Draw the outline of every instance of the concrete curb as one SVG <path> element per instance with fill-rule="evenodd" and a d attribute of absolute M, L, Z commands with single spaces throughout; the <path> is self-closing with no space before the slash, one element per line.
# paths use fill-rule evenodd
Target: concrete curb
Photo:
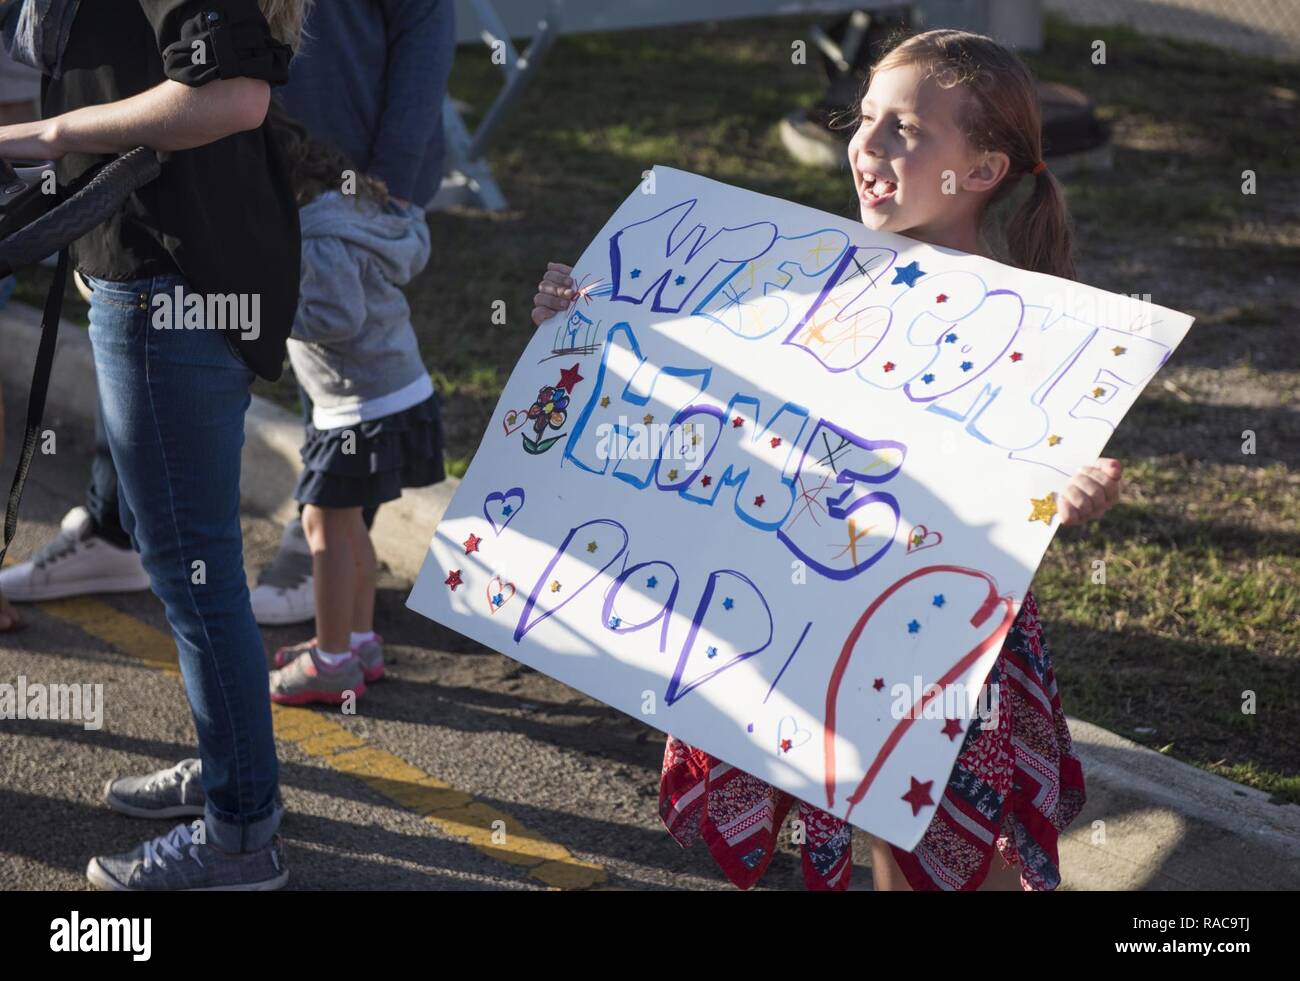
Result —
<path fill-rule="evenodd" d="M 246 509 L 284 524 L 296 514 L 297 506 L 291 497 L 300 465 L 299 450 L 302 439 L 301 418 L 255 395 L 246 417 L 241 473 L 241 502 Z M 419 571 L 435 528 L 460 481 L 450 477 L 439 485 L 405 491 L 400 499 L 381 508 L 372 533 L 378 556 L 399 576 L 413 580 Z M 92 430 L 98 403 L 92 350 L 86 330 L 65 320 L 61 325 L 43 425 L 56 430 L 64 426 Z M 40 334 L 41 310 L 13 300 L 0 313 L 0 383 L 12 392 L 25 393 L 29 390 Z"/>
<path fill-rule="evenodd" d="M 1300 806 L 1275 801 L 1269 795 L 1168 757 L 1090 723 L 1069 719 L 1075 750 L 1084 765 L 1089 804 L 1061 839 L 1061 853 L 1067 888 L 1108 889 L 1300 889 Z M 246 418 L 241 487 L 244 507 L 283 523 L 297 512 L 291 496 L 298 468 L 302 424 L 297 416 L 255 396 Z M 377 551 L 398 576 L 413 579 L 418 572 L 434 530 L 460 481 L 449 479 L 441 485 L 406 492 L 400 500 L 382 507 L 373 533 Z M 49 394 L 46 423 L 57 430 L 59 426 L 93 427 L 96 404 L 95 375 L 88 337 L 83 328 L 64 322 Z M 41 313 L 26 304 L 12 303 L 0 312 L 0 382 L 15 392 L 27 391 L 37 346 Z"/>

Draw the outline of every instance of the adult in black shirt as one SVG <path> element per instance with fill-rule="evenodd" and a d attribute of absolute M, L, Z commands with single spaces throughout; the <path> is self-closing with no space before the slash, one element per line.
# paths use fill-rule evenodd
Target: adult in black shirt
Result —
<path fill-rule="evenodd" d="M 173 630 L 198 736 L 199 758 L 149 777 L 117 780 L 106 791 L 111 807 L 140 816 L 203 814 L 202 834 L 184 824 L 126 854 L 92 858 L 87 874 L 105 889 L 276 888 L 288 879 L 276 831 L 281 814 L 264 649 L 249 605 L 239 520 L 239 474 L 244 418 L 254 374 L 276 378 L 297 305 L 300 247 L 297 210 L 265 121 L 272 85 L 283 84 L 308 0 L 83 0 L 77 7 L 57 77 L 43 80 L 44 120 L 0 128 L 0 156 L 11 159 L 58 159 L 60 180 L 69 181 L 94 164 L 141 144 L 161 152 L 162 175 L 135 194 L 114 218 L 73 245 L 72 258 L 93 289 L 90 320 L 103 421 L 119 480 L 125 526 L 135 542 Z"/>

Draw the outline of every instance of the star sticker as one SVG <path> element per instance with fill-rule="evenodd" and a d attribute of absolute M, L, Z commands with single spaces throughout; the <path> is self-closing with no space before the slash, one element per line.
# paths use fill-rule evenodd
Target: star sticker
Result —
<path fill-rule="evenodd" d="M 674 481 L 678 478 L 678 470 L 674 468 L 668 471 L 668 478 Z"/>
<path fill-rule="evenodd" d="M 655 588 L 657 585 L 657 577 L 652 576 L 647 579 L 647 586 L 650 588 Z"/>
<path fill-rule="evenodd" d="M 683 275 L 678 275 L 674 281 L 675 285 L 683 285 L 686 281 L 686 277 Z"/>
<path fill-rule="evenodd" d="M 557 579 L 550 584 L 550 588 L 552 592 L 559 592 L 561 588 L 561 584 Z"/>
<path fill-rule="evenodd" d="M 1033 506 L 1033 511 L 1027 520 L 1031 521 L 1042 520 L 1044 524 L 1050 525 L 1057 512 L 1057 503 L 1055 493 L 1050 493 L 1042 499 L 1030 498 Z"/>
<path fill-rule="evenodd" d="M 755 498 L 754 502 L 755 506 L 760 507 L 764 506 L 765 500 L 764 496 L 760 494 Z"/>
<path fill-rule="evenodd" d="M 578 371 L 580 364 L 576 363 L 570 368 L 561 370 L 558 386 L 564 388 L 566 392 L 572 393 L 575 387 L 583 378 Z"/>
<path fill-rule="evenodd" d="M 592 541 L 587 544 L 586 548 L 589 553 L 594 553 L 597 549 L 597 543 L 594 541 Z"/>
<path fill-rule="evenodd" d="M 1020 352 L 1016 351 L 1011 353 L 1010 358 L 1013 362 L 1017 362 L 1021 360 L 1023 356 Z"/>
<path fill-rule="evenodd" d="M 883 678 L 876 678 L 873 684 L 873 688 L 877 691 L 882 690 L 884 686 L 884 682 Z"/>
<path fill-rule="evenodd" d="M 610 398 L 607 396 L 603 396 L 600 400 L 600 407 L 607 407 L 610 403 Z"/>
<path fill-rule="evenodd" d="M 970 361 L 963 361 L 960 366 L 963 371 L 966 372 L 970 371 L 973 367 L 973 363 Z"/>
<path fill-rule="evenodd" d="M 732 421 L 733 428 L 738 428 L 743 425 L 743 421 L 742 417 L 736 416 Z"/>
<path fill-rule="evenodd" d="M 931 373 L 926 373 L 922 378 L 923 382 L 927 384 L 931 384 L 935 379 L 935 375 Z"/>
<path fill-rule="evenodd" d="M 1062 438 L 1059 435 L 1053 434 L 1048 437 L 1047 443 L 1048 441 L 1049 446 L 1054 446 L 1062 442 Z"/>
<path fill-rule="evenodd" d="M 1093 389 L 1091 394 L 1095 397 L 1099 398 L 1105 394 L 1105 389 L 1099 386 Z"/>
<path fill-rule="evenodd" d="M 918 262 L 914 261 L 905 266 L 895 268 L 895 275 L 890 285 L 896 285 L 900 283 L 905 283 L 909 288 L 913 287 L 917 279 L 926 273 L 920 269 Z"/>
<path fill-rule="evenodd" d="M 923 806 L 934 806 L 930 793 L 933 781 L 920 782 L 914 777 L 910 777 L 911 786 L 907 794 L 900 798 L 912 805 L 913 816 L 917 815 Z"/>
<path fill-rule="evenodd" d="M 924 540 L 924 537 L 921 533 L 917 532 L 913 537 L 911 542 L 913 546 L 916 546 L 922 544 Z"/>
<path fill-rule="evenodd" d="M 782 442 L 781 437 L 773 437 L 770 442 L 772 448 L 776 448 L 780 446 Z"/>
<path fill-rule="evenodd" d="M 614 616 L 610 618 L 609 627 L 615 629 L 619 627 L 621 623 L 621 618 Z"/>
<path fill-rule="evenodd" d="M 933 598 L 932 603 L 935 607 L 942 608 L 945 604 L 946 600 L 943 594 L 936 594 Z"/>
<path fill-rule="evenodd" d="M 946 302 L 948 298 L 946 294 L 940 293 L 936 298 L 935 303 L 942 303 Z"/>
<path fill-rule="evenodd" d="M 1112 350 L 1113 354 L 1117 356 L 1123 355 L 1126 351 L 1125 347 L 1116 345 Z"/>
<path fill-rule="evenodd" d="M 465 551 L 465 555 L 477 551 L 482 539 L 471 533 L 463 544 Z"/>
<path fill-rule="evenodd" d="M 648 426 L 653 422 L 653 414 L 647 413 L 643 418 L 643 423 Z"/>
<path fill-rule="evenodd" d="M 890 372 L 894 370 L 896 366 L 892 361 L 886 361 L 883 366 L 883 370 L 886 372 Z"/>
<path fill-rule="evenodd" d="M 691 441 L 692 445 L 698 445 L 701 437 L 697 434 L 693 434 Z"/>
<path fill-rule="evenodd" d="M 708 475 L 703 475 L 701 482 L 702 487 L 707 487 L 712 483 L 712 478 Z"/>
<path fill-rule="evenodd" d="M 718 652 L 716 646 L 709 646 L 706 650 L 707 657 L 712 658 L 716 657 Z"/>
<path fill-rule="evenodd" d="M 909 634 L 915 634 L 919 632 L 921 624 L 914 619 L 908 623 L 907 627 Z"/>
<path fill-rule="evenodd" d="M 780 746 L 783 752 L 789 752 L 792 747 L 792 741 L 788 738 L 781 740 Z"/>
<path fill-rule="evenodd" d="M 499 607 L 504 603 L 504 597 L 502 593 L 496 593 L 493 598 L 493 605 Z"/>
<path fill-rule="evenodd" d="M 450 570 L 448 576 L 444 581 L 451 589 L 454 592 L 457 587 L 463 583 L 460 570 Z"/>
<path fill-rule="evenodd" d="M 638 268 L 633 268 L 630 273 L 630 278 L 635 279 L 639 278 L 641 274 L 641 270 Z"/>
<path fill-rule="evenodd" d="M 942 733 L 950 738 L 950 742 L 963 732 L 960 722 L 956 719 L 947 719 Z"/>
<path fill-rule="evenodd" d="M 954 333 L 950 333 L 945 336 L 945 343 L 954 343 L 958 340 L 958 336 Z"/>
<path fill-rule="evenodd" d="M 734 600 L 730 597 L 726 597 L 724 600 L 723 605 L 726 610 L 731 610 L 734 605 Z"/>
<path fill-rule="evenodd" d="M 513 513 L 513 506 L 508 504 L 503 507 L 502 511 L 503 515 L 508 516 Z"/>

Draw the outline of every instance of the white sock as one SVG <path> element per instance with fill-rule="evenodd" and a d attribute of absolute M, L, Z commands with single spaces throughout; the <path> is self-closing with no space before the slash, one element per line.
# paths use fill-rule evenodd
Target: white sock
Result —
<path fill-rule="evenodd" d="M 335 653 L 327 652 L 318 648 L 316 652 L 319 660 L 328 668 L 336 668 L 340 666 L 353 656 L 351 652 Z"/>
<path fill-rule="evenodd" d="M 362 633 L 353 632 L 350 636 L 350 644 L 353 649 L 370 641 L 374 640 L 375 634 L 373 630 Z"/>

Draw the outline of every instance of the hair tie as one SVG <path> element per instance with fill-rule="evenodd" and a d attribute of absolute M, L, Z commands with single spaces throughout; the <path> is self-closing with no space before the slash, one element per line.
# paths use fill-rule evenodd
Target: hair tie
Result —
<path fill-rule="evenodd" d="M 1031 169 L 1031 174 L 1034 176 L 1038 176 L 1047 170 L 1047 164 L 1041 160 Z"/>

